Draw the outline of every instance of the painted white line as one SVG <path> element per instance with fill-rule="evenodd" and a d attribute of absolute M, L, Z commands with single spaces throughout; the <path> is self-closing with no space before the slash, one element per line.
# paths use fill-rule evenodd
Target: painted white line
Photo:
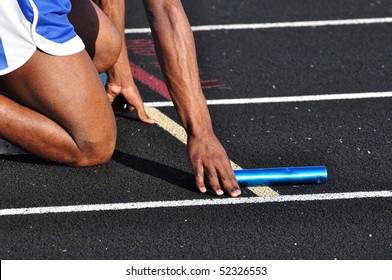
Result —
<path fill-rule="evenodd" d="M 392 23 L 392 17 L 386 17 L 384 18 L 373 18 L 351 19 L 331 20 L 309 21 L 284 22 L 268 23 L 237 24 L 211 25 L 197 26 L 193 26 L 192 29 L 194 31 L 206 31 L 229 30 L 239 30 L 260 29 L 283 28 L 313 27 L 331 26 L 352 25 L 378 24 L 385 23 Z M 132 29 L 128 28 L 124 30 L 126 34 L 132 34 L 149 33 L 151 32 L 150 28 L 136 28 Z"/>
<path fill-rule="evenodd" d="M 151 33 L 151 29 L 149 28 L 126 28 L 125 30 L 125 34 L 140 34 Z"/>
<path fill-rule="evenodd" d="M 377 191 L 375 192 L 359 192 L 337 193 L 316 194 L 308 195 L 288 195 L 269 197 L 248 197 L 216 199 L 203 199 L 189 200 L 167 201 L 140 202 L 130 203 L 102 204 L 80 205 L 62 206 L 44 207 L 24 208 L 4 209 L 0 210 L 0 216 L 23 215 L 59 213 L 74 213 L 100 211 L 129 210 L 142 209 L 167 208 L 180 207 L 205 206 L 230 205 L 241 204 L 259 204 L 268 203 L 291 202 L 308 202 L 317 201 L 340 200 L 371 198 L 392 198 L 392 191 Z"/>
<path fill-rule="evenodd" d="M 337 94 L 315 95 L 290 96 L 278 97 L 249 98 L 231 99 L 223 99 L 207 100 L 207 105 L 222 105 L 245 104 L 253 104 L 274 103 L 297 102 L 317 101 L 340 100 L 360 99 L 379 98 L 388 98 L 392 97 L 392 92 L 368 92 L 366 93 L 351 93 Z M 161 102 L 145 102 L 145 107 L 172 107 L 173 103 L 170 101 L 165 101 Z"/>

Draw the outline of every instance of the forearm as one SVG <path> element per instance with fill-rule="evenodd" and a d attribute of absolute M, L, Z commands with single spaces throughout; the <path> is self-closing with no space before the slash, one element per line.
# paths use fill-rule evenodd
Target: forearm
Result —
<path fill-rule="evenodd" d="M 206 132 L 212 132 L 212 126 L 210 117 L 204 96 L 202 93 L 196 56 L 195 45 L 193 35 L 188 21 L 180 1 L 162 0 L 144 0 L 145 7 L 152 31 L 159 61 L 169 90 L 181 121 L 188 134 L 195 135 L 201 135 Z"/>

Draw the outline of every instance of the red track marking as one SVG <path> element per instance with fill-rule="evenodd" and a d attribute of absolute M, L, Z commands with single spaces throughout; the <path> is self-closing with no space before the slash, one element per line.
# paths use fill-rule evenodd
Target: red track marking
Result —
<path fill-rule="evenodd" d="M 219 81 L 215 79 L 213 80 L 201 80 L 202 88 L 205 89 L 210 89 L 214 88 L 219 89 L 223 89 L 230 90 L 231 88 L 224 84 L 218 84 Z"/>
<path fill-rule="evenodd" d="M 231 88 L 223 84 L 217 84 L 219 85 L 203 86 L 202 85 L 202 89 L 217 89 L 226 90 L 230 90 Z"/>
<path fill-rule="evenodd" d="M 148 72 L 142 68 L 131 62 L 130 63 L 131 67 L 134 78 L 148 87 L 162 96 L 167 100 L 171 100 L 171 98 L 165 83 L 158 78 Z M 133 54 L 137 56 L 152 57 L 156 57 L 153 40 L 149 39 L 136 39 L 132 40 L 128 40 L 126 43 L 127 47 Z M 220 84 L 218 80 L 214 79 L 210 79 L 208 80 L 202 80 L 201 83 L 202 89 L 209 89 L 230 90 L 231 88 L 224 84 Z M 149 64 L 154 66 L 155 68 L 160 69 L 159 63 L 156 61 L 151 61 Z M 203 75 L 203 71 L 199 69 L 199 75 Z"/>
<path fill-rule="evenodd" d="M 137 55 L 144 56 L 156 56 L 154 46 L 153 40 L 145 39 L 137 39 L 135 40 L 130 40 L 126 42 L 127 48 L 133 52 Z"/>
<path fill-rule="evenodd" d="M 171 100 L 171 98 L 166 85 L 164 82 L 157 78 L 153 75 L 149 73 L 142 68 L 130 61 L 130 64 L 134 78 L 145 85 L 159 94 L 168 100 Z"/>

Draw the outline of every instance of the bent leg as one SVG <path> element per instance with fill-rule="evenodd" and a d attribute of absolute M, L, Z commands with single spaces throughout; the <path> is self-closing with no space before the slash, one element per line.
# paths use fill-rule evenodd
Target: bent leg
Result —
<path fill-rule="evenodd" d="M 86 166 L 100 164 L 109 160 L 114 150 L 116 135 L 116 127 L 113 113 L 105 92 L 94 65 L 85 51 L 69 56 L 52 56 L 37 50 L 28 62 L 18 69 L 0 78 L 0 87 L 5 89 L 17 102 L 12 100 L 0 94 L 0 136 L 12 142 L 31 153 L 56 162 L 77 166 Z"/>
<path fill-rule="evenodd" d="M 121 50 L 121 44 L 122 42 L 121 37 L 117 29 L 110 19 L 106 15 L 96 4 L 89 0 L 71 0 L 72 5 L 72 9 L 68 16 L 69 20 L 73 25 L 77 34 L 81 37 L 86 47 L 86 49 L 100 73 L 110 68 L 117 60 Z"/>

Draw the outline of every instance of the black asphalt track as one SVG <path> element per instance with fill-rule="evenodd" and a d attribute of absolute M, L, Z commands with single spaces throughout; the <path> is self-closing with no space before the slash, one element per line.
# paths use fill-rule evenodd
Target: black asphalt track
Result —
<path fill-rule="evenodd" d="M 388 24 L 377 25 L 343 26 L 308 28 L 274 29 L 261 31 L 256 30 L 201 32 L 195 32 L 195 38 L 199 52 L 199 65 L 202 70 L 201 79 L 218 79 L 220 84 L 225 84 L 229 89 L 225 90 L 214 88 L 205 90 L 206 98 L 211 99 L 274 96 L 288 96 L 339 93 L 350 93 L 380 91 L 390 91 L 390 78 L 392 70 L 392 56 L 391 39 L 389 35 L 392 31 L 392 26 Z M 149 71 L 162 78 L 158 69 L 150 64 L 157 58 L 144 56 L 145 65 Z M 130 41 L 140 38 L 151 40 L 148 35 L 128 35 Z M 151 100 L 152 96 L 144 91 L 146 100 Z M 131 53 L 133 60 L 141 57 Z"/>
<path fill-rule="evenodd" d="M 368 198 L 362 199 L 274 203 L 219 206 L 187 207 L 57 214 L 0 216 L 0 259 L 392 259 L 392 198 Z M 313 165 L 327 165 L 331 179 L 323 185 L 279 186 L 272 188 L 283 195 L 378 191 L 391 190 L 391 113 L 392 101 L 388 98 L 371 99 L 242 105 L 210 105 L 215 131 L 233 161 L 244 168 Z M 214 81 L 215 87 L 204 89 L 207 99 L 217 99 L 390 91 L 392 71 L 392 24 L 369 25 L 230 31 L 195 32 L 202 80 Z M 185 145 L 157 126 L 144 125 L 137 121 L 134 114 L 117 114 L 118 140 L 116 151 L 111 162 L 101 166 L 81 169 L 59 166 L 32 156 L 1 156 L 0 209 L 50 206 L 205 199 L 216 198 L 211 194 L 199 194 L 194 187 L 192 171 L 187 162 Z M 259 1 L 205 0 L 199 1 L 183 0 L 192 25 L 276 22 L 384 17 L 391 15 L 392 5 L 387 1 L 310 1 L 289 1 L 277 0 Z M 127 28 L 147 27 L 141 1 L 127 1 Z M 162 77 L 155 65 L 156 58 L 141 56 L 130 50 L 130 56 L 133 62 L 158 78 Z M 145 101 L 161 101 L 165 99 L 144 84 L 137 81 Z M 149 34 L 129 34 L 127 40 L 152 40 Z M 170 107 L 159 110 L 177 121 L 174 109 Z M 243 197 L 254 196 L 250 191 L 244 190 Z"/>
<path fill-rule="evenodd" d="M 298 0 L 294 1 L 282 0 L 240 0 L 236 1 L 228 0 L 198 0 L 197 2 L 190 0 L 182 1 L 184 8 L 188 15 L 189 20 L 192 25 L 208 25 L 221 24 L 254 23 L 277 22 L 326 20 L 337 19 L 369 18 L 378 17 L 389 17 L 392 11 L 391 3 L 386 0 L 371 1 L 367 0 L 331 0 L 327 1 L 315 0 Z M 127 16 L 126 23 L 128 28 L 138 28 L 147 27 L 148 23 L 145 16 L 142 1 L 136 0 L 126 0 L 127 6 Z"/>

